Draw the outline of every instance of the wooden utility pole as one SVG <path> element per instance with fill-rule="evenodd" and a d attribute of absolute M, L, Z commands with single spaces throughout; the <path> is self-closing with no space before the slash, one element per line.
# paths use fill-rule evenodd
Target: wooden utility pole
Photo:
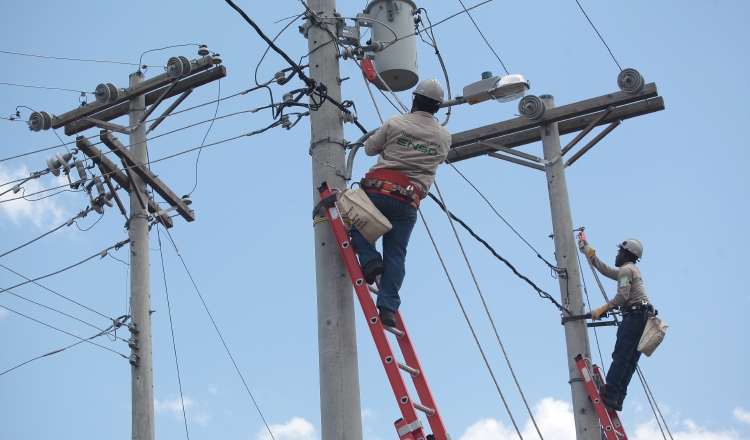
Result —
<path fill-rule="evenodd" d="M 657 93 L 656 84 L 646 84 L 639 93 L 618 92 L 555 108 L 554 99 L 551 95 L 539 96 L 547 108 L 542 119 L 532 120 L 521 117 L 458 133 L 452 135 L 453 145 L 448 157 L 450 163 L 485 155 L 545 172 L 548 188 L 553 227 L 557 270 L 563 306 L 574 314 L 584 314 L 584 309 L 571 213 L 564 169 L 571 165 L 625 119 L 664 110 L 664 101 Z M 581 320 L 564 322 L 564 328 L 566 337 L 568 376 L 571 389 L 577 440 L 598 440 L 602 437 L 598 419 L 573 359 L 579 354 L 590 359 L 590 349 L 586 325 Z M 606 124 L 610 125 L 565 162 L 563 158 L 575 145 L 595 127 Z M 512 148 L 542 140 L 543 157 L 517 151 Z M 581 131 L 566 147 L 561 149 L 560 135 Z"/>
<path fill-rule="evenodd" d="M 316 271 L 321 419 L 321 438 L 328 440 L 362 440 L 362 431 L 353 288 L 330 226 L 324 222 L 318 222 L 314 228 Z M 310 113 L 312 138 L 310 152 L 313 158 L 312 163 L 313 205 L 317 204 L 320 198 L 317 188 L 324 182 L 328 182 L 332 188 L 346 188 L 345 172 L 346 168 L 342 113 L 340 109 L 326 101 L 319 110 Z M 317 82 L 326 85 L 328 96 L 341 102 L 340 73 L 335 41 L 331 44 L 331 34 L 316 17 L 309 17 L 311 24 L 307 30 L 308 48 L 310 54 L 309 67 L 309 76 Z M 311 0 L 308 7 L 332 28 L 336 30 L 335 0 Z"/>
<path fill-rule="evenodd" d="M 59 116 L 52 116 L 52 128 L 65 127 L 65 133 L 71 135 L 93 127 L 102 128 L 99 138 L 123 164 L 122 170 L 84 136 L 77 136 L 76 147 L 97 165 L 114 196 L 115 192 L 109 179 L 113 180 L 130 194 L 129 216 L 117 197 L 119 207 L 126 216 L 130 241 L 130 291 L 131 322 L 127 325 L 131 332 L 129 343 L 131 350 L 132 440 L 154 440 L 155 434 L 149 254 L 149 221 L 153 216 L 166 227 L 173 227 L 173 221 L 167 213 L 175 209 L 187 222 L 195 221 L 195 213 L 187 206 L 190 202 L 179 197 L 147 167 L 146 120 L 161 102 L 172 96 L 181 95 L 147 130 L 152 130 L 182 102 L 195 88 L 226 76 L 226 69 L 222 66 L 213 67 L 218 58 L 206 56 L 191 62 L 186 58 L 178 62 L 179 69 L 145 80 L 140 70 L 130 75 L 128 89 L 116 89 L 112 84 L 106 87 L 108 98 L 76 109 Z M 163 210 L 150 196 L 149 187 L 168 203 L 171 207 Z M 129 135 L 130 149 L 115 138 L 112 131 Z M 128 126 L 121 126 L 108 121 L 128 114 L 129 118 Z"/>

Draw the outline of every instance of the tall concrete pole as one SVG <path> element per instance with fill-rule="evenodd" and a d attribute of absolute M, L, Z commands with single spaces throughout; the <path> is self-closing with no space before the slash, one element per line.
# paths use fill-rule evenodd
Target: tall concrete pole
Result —
<path fill-rule="evenodd" d="M 155 440 L 152 342 L 150 309 L 151 305 L 150 289 L 149 245 L 148 219 L 134 191 L 138 191 L 142 200 L 148 200 L 147 185 L 136 173 L 130 173 L 132 180 L 130 199 L 130 208 L 131 216 L 129 221 L 130 251 L 131 322 L 137 325 L 138 333 L 133 335 L 138 341 L 137 348 L 132 348 L 132 354 L 139 356 L 137 365 L 131 366 L 132 386 L 132 440 Z M 129 125 L 137 127 L 130 135 L 130 151 L 139 163 L 147 163 L 146 131 L 144 124 L 138 124 L 145 112 L 145 94 L 130 101 L 129 112 Z M 130 87 L 134 87 L 143 81 L 143 76 L 139 71 L 130 75 Z"/>
<path fill-rule="evenodd" d="M 362 440 L 362 431 L 353 291 L 350 279 L 329 224 L 321 221 L 314 228 L 316 271 L 321 416 L 321 438 L 328 440 Z M 325 181 L 335 188 L 345 189 L 346 181 L 342 175 L 345 168 L 345 149 L 343 145 L 343 124 L 341 110 L 326 101 L 319 110 L 310 112 L 312 143 L 311 145 L 313 188 L 313 205 L 320 200 L 317 188 Z M 326 84 L 329 97 L 341 102 L 339 61 L 336 55 L 336 42 L 332 43 L 330 33 L 318 23 L 308 29 L 309 76 L 319 83 Z M 334 18 L 335 0 L 309 0 L 309 7 L 323 19 Z M 329 27 L 335 36 L 336 26 L 332 23 Z"/>
<path fill-rule="evenodd" d="M 573 226 L 563 161 L 560 155 L 561 149 L 558 126 L 556 122 L 540 127 L 545 160 L 555 162 L 545 167 L 550 201 L 557 267 L 567 269 L 567 277 L 560 276 L 559 281 L 563 305 L 574 314 L 583 314 L 584 310 L 579 267 L 577 261 L 577 248 L 574 237 Z M 599 427 L 599 421 L 573 358 L 579 354 L 591 358 L 586 321 L 569 321 L 564 324 L 567 349 L 568 365 L 574 413 L 577 440 L 601 440 L 602 436 Z M 547 109 L 554 108 L 554 98 L 550 95 L 540 95 Z"/>

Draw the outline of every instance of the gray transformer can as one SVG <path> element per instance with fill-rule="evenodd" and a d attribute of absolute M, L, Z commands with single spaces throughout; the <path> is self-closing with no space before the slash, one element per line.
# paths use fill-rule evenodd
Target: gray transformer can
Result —
<path fill-rule="evenodd" d="M 379 76 L 374 83 L 379 89 L 384 90 L 390 88 L 393 92 L 408 90 L 415 86 L 419 81 L 414 24 L 414 16 L 418 6 L 410 0 L 374 0 L 368 4 L 363 13 L 359 15 L 360 21 L 360 26 L 371 26 L 372 42 L 383 42 L 387 47 L 382 51 L 370 56 Z"/>

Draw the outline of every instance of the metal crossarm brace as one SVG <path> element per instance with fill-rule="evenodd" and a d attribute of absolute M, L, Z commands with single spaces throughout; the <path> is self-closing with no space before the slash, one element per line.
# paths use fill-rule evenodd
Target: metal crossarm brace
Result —
<path fill-rule="evenodd" d="M 137 174 L 152 187 L 154 191 L 160 195 L 171 206 L 176 206 L 179 213 L 189 222 L 195 220 L 194 212 L 165 184 L 155 175 L 136 160 L 131 153 L 120 141 L 115 138 L 111 132 L 103 131 L 100 135 L 100 140 L 116 154 L 131 171 Z"/>
<path fill-rule="evenodd" d="M 117 182 L 119 186 L 129 192 L 131 187 L 130 183 L 130 179 L 123 171 L 119 170 L 118 166 L 107 157 L 85 137 L 79 136 L 76 140 L 76 145 L 78 149 L 91 159 L 95 163 L 100 166 L 101 170 Z M 149 213 L 154 214 L 159 212 L 163 209 L 153 200 L 149 198 L 148 203 L 148 209 Z M 167 215 L 162 215 L 157 218 L 167 228 L 173 228 L 173 220 Z"/>
<path fill-rule="evenodd" d="M 596 382 L 598 381 L 603 387 L 604 383 L 604 379 L 600 369 L 597 365 L 593 365 L 593 372 L 588 366 L 586 361 L 581 354 L 574 358 L 578 368 L 596 412 L 600 420 L 603 432 L 607 440 L 629 440 L 616 411 L 607 408 L 603 403 Z"/>
<path fill-rule="evenodd" d="M 433 397 L 400 311 L 396 313 L 397 326 L 394 328 L 383 326 L 363 275 L 347 230 L 335 201 L 332 201 L 324 206 L 325 216 L 327 216 L 349 274 L 358 299 L 366 319 L 383 365 L 397 401 L 403 418 L 395 423 L 400 439 L 426 439 L 423 427 L 417 416 L 416 409 L 425 412 L 435 440 L 450 440 L 441 416 Z M 405 363 L 397 362 L 385 331 L 396 333 Z M 414 402 L 410 396 L 403 376 L 400 369 L 407 371 L 412 378 L 421 402 Z M 325 181 L 318 189 L 321 200 L 335 194 Z"/>

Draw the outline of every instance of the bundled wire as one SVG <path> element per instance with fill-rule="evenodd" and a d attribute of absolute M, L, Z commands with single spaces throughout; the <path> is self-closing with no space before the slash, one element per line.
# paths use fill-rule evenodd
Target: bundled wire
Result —
<path fill-rule="evenodd" d="M 511 269 L 515 275 L 525 281 L 533 288 L 537 291 L 540 297 L 548 299 L 562 312 L 572 315 L 571 311 L 564 307 L 549 294 L 538 287 L 538 286 L 525 276 L 518 272 L 514 266 L 508 261 L 497 253 L 487 242 L 476 234 L 467 224 L 450 212 L 446 210 L 445 206 L 431 193 L 428 193 L 431 199 L 437 203 L 439 207 L 471 234 L 475 239 L 481 243 L 498 259 Z"/>

